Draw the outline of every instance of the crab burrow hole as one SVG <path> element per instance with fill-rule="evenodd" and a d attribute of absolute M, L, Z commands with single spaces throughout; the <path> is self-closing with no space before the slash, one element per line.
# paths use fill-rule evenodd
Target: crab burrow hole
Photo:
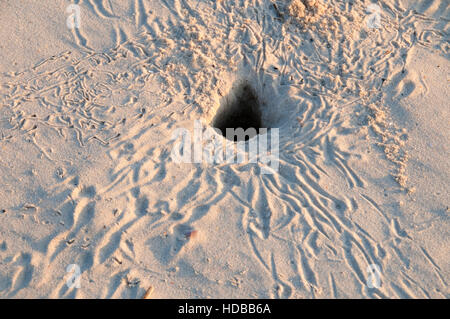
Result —
<path fill-rule="evenodd" d="M 219 129 L 221 134 L 226 138 L 234 142 L 246 141 L 258 134 L 260 129 L 265 127 L 262 120 L 261 107 L 261 102 L 256 93 L 249 83 L 245 82 L 235 87 L 223 100 L 213 119 L 211 124 L 214 128 Z M 227 134 L 227 129 L 233 129 L 235 133 L 236 133 L 240 127 L 246 134 Z"/>

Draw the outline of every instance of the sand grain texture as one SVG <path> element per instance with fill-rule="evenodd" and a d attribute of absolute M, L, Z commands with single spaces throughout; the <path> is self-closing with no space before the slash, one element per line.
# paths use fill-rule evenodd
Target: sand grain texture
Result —
<path fill-rule="evenodd" d="M 0 98 L 0 298 L 142 298 L 152 285 L 154 298 L 450 298 L 449 204 L 449 29 L 450 9 L 447 1 L 381 1 L 381 29 L 372 29 L 366 25 L 368 1 L 172 0 L 80 0 L 81 28 L 67 29 L 66 1 L 8 1 L 0 3 Z M 195 119 L 210 125 L 225 98 L 241 80 L 249 84 L 262 103 L 261 118 L 266 127 L 280 129 L 280 168 L 275 174 L 261 174 L 262 163 L 224 164 L 178 164 L 171 160 L 172 133 L 177 127 L 192 130 Z M 369 288 L 367 266 L 377 264 L 381 271 L 381 288 Z M 67 265 L 80 265 L 81 288 L 69 288 Z"/>

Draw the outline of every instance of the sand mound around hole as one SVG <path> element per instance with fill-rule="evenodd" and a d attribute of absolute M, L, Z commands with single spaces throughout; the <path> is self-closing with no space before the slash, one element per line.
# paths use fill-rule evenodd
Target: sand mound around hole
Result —
<path fill-rule="evenodd" d="M 308 23 L 316 23 L 325 12 L 326 8 L 325 6 L 321 1 L 315 0 L 292 0 L 288 7 L 288 11 L 291 16 L 295 18 L 301 22 Z"/>

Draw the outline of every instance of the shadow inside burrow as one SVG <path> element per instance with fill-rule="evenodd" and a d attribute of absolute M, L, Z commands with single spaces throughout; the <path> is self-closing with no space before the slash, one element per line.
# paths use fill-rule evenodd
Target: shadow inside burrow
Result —
<path fill-rule="evenodd" d="M 219 129 L 221 134 L 226 138 L 234 142 L 246 141 L 254 137 L 263 126 L 261 115 L 261 107 L 260 102 L 255 92 L 248 83 L 244 82 L 235 88 L 224 100 L 224 101 L 216 113 L 211 124 L 214 128 Z M 235 130 L 241 127 L 245 132 L 245 134 L 240 134 L 234 130 L 234 134 L 227 134 L 227 128 Z"/>

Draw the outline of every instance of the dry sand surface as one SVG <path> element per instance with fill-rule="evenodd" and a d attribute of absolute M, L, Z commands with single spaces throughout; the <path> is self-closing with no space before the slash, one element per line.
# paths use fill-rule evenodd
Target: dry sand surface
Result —
<path fill-rule="evenodd" d="M 450 298 L 450 269 L 450 150 L 449 37 L 450 3 L 446 0 L 335 0 L 81 0 L 72 2 L 59 0 L 1 0 L 0 9 L 0 298 L 140 298 L 148 291 L 152 298 Z M 206 128 L 248 104 L 259 107 L 256 121 L 264 128 L 279 129 L 279 167 L 273 168 L 263 161 L 238 163 L 179 163 L 171 157 L 179 142 L 172 134 L 179 128 L 192 132 L 197 119 Z M 243 103 L 235 103 L 243 93 L 253 95 Z M 244 113 L 237 113 L 232 121 L 245 120 Z"/>

